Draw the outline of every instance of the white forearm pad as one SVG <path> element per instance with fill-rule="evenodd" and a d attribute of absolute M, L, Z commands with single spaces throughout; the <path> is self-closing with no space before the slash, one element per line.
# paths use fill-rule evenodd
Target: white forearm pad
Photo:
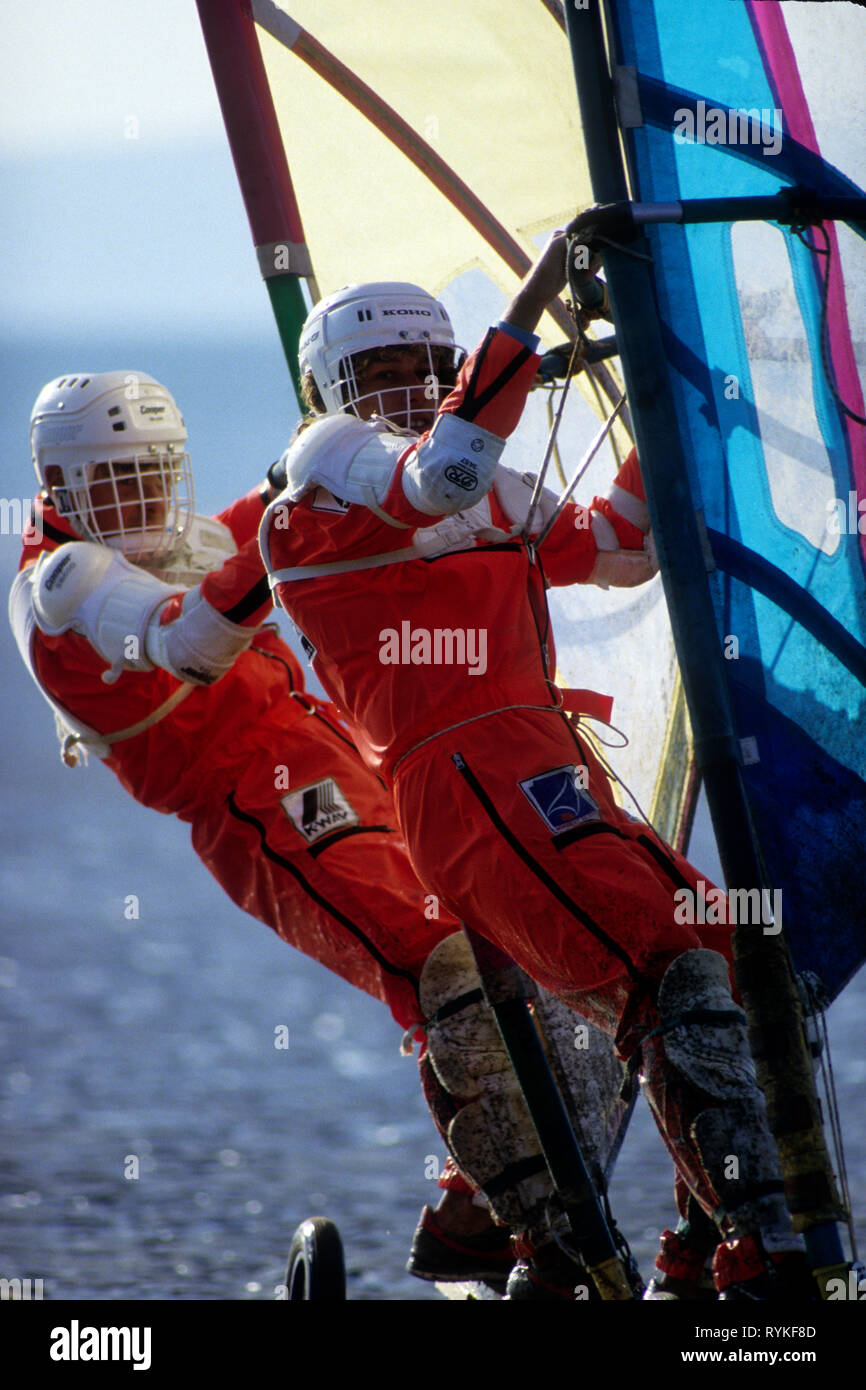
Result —
<path fill-rule="evenodd" d="M 237 657 L 248 648 L 257 630 L 232 623 L 209 604 L 198 587 L 186 592 L 180 616 L 170 623 L 160 624 L 158 613 L 154 614 L 147 630 L 145 642 L 147 654 L 153 664 L 162 667 L 181 680 L 200 685 L 211 685 L 229 670 Z"/>
<path fill-rule="evenodd" d="M 429 515 L 448 515 L 470 508 L 484 497 L 492 485 L 498 462 L 504 448 L 504 439 L 450 413 L 439 415 L 429 436 L 418 448 L 402 476 L 402 484 L 405 497 L 416 510 Z"/>
<path fill-rule="evenodd" d="M 179 590 L 132 564 L 117 552 L 95 543 L 71 542 L 40 558 L 34 575 L 33 606 L 38 626 L 49 636 L 72 630 L 84 636 L 104 659 L 117 669 L 150 670 L 152 665 L 145 652 L 144 634 L 151 615 Z"/>
<path fill-rule="evenodd" d="M 527 519 L 531 500 L 537 480 L 537 476 L 530 473 L 518 474 L 506 466 L 501 466 L 497 472 L 494 484 L 494 492 L 499 503 L 512 525 L 514 534 L 523 529 Z M 536 508 L 533 524 L 533 534 L 539 533 L 552 516 L 558 501 L 557 496 L 547 488 L 543 488 Z"/>

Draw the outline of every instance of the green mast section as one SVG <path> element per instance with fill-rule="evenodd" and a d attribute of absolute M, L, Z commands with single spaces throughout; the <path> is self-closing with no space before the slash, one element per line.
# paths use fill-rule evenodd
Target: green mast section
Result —
<path fill-rule="evenodd" d="M 304 299 L 299 276 L 290 273 L 267 276 L 266 284 L 280 339 L 298 402 L 302 409 L 298 357 L 298 346 L 302 327 L 308 312 Z"/>

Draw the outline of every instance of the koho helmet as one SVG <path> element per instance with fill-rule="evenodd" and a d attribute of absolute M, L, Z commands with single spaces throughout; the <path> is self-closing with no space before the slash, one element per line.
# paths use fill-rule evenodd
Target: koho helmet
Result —
<path fill-rule="evenodd" d="M 31 453 L 37 477 L 61 514 L 80 537 L 121 550 L 131 561 L 152 565 L 167 559 L 181 545 L 194 513 L 193 484 L 183 419 L 171 394 L 156 381 L 140 372 L 77 373 L 55 379 L 42 389 L 32 410 L 30 432 Z"/>
<path fill-rule="evenodd" d="M 450 389 L 465 353 L 456 345 L 450 319 L 443 304 L 417 285 L 400 282 L 376 282 L 345 287 L 315 305 L 302 328 L 299 349 L 300 377 L 311 375 L 326 412 L 357 411 L 356 406 L 367 397 L 360 392 L 356 373 L 360 355 L 390 349 L 420 347 L 426 350 L 427 386 L 408 388 L 426 400 L 426 412 Z M 411 401 L 406 406 L 411 415 Z"/>

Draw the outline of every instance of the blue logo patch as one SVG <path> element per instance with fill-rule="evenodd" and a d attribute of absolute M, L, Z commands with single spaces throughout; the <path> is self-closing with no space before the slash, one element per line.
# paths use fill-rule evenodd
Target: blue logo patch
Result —
<path fill-rule="evenodd" d="M 576 765 L 567 765 L 522 781 L 518 785 L 551 831 L 555 834 L 571 829 L 585 822 L 601 819 L 599 808 L 588 792 L 578 785 L 580 776 Z"/>

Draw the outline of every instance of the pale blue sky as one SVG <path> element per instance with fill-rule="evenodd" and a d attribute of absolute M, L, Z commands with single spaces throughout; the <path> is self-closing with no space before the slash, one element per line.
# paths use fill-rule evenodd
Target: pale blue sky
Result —
<path fill-rule="evenodd" d="M 4 154 L 69 152 L 73 156 L 86 152 L 119 153 L 129 115 L 140 119 L 142 138 L 172 142 L 180 138 L 218 138 L 222 129 L 195 5 L 191 0 L 39 0 L 39 4 L 5 4 L 2 17 L 3 44 L 0 53 L 0 148 Z"/>
<path fill-rule="evenodd" d="M 132 335 L 183 322 L 215 334 L 230 330 L 248 337 L 272 331 L 269 304 L 259 278 L 194 3 L 189 0 L 43 0 L 3 7 L 0 52 L 0 151 L 4 188 L 0 221 L 4 249 L 0 305 L 7 328 L 41 336 L 69 325 L 97 329 L 123 315 Z"/>
<path fill-rule="evenodd" d="M 0 150 L 4 192 L 0 210 L 0 241 L 4 246 L 0 284 L 0 310 L 8 329 L 40 335 L 66 325 L 99 328 L 122 313 L 133 335 L 183 321 L 209 334 L 259 336 L 270 331 L 269 305 L 260 282 L 213 85 L 194 0 L 7 0 L 0 19 Z M 838 3 L 830 7 L 804 3 L 783 5 L 815 108 L 824 107 L 818 130 L 826 154 L 856 178 L 863 171 L 866 86 L 854 83 L 840 103 L 835 83 L 840 53 L 856 51 L 864 16 L 857 5 Z M 832 16 L 834 62 L 828 63 L 828 18 Z"/>

